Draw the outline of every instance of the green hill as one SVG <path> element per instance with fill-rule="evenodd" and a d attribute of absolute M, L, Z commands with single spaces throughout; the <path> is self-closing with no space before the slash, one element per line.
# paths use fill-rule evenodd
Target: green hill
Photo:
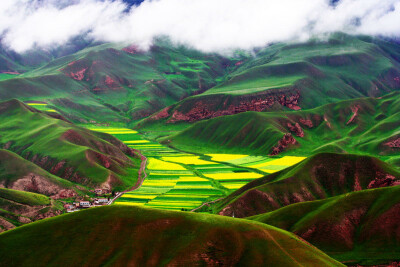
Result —
<path fill-rule="evenodd" d="M 387 264 L 400 261 L 400 217 L 400 186 L 390 187 L 353 192 L 326 199 L 293 204 L 268 213 L 247 218 L 284 229 L 292 232 L 314 245 L 336 259 L 350 265 L 370 265 Z"/>
<path fill-rule="evenodd" d="M 343 266 L 314 247 L 301 241 L 294 235 L 267 225 L 212 215 L 206 215 L 113 205 L 77 212 L 40 221 L 0 234 L 0 256 L 4 266 L 94 266 L 105 265 L 109 266 L 136 265 L 156 266 L 163 265 L 194 265 L 231 266 L 235 265 L 258 266 L 263 265 L 286 266 Z"/>
<path fill-rule="evenodd" d="M 224 82 L 199 95 L 189 97 L 170 107 L 165 115 L 160 118 L 169 123 L 185 121 L 190 122 L 249 111 L 293 110 L 308 109 L 343 100 L 371 96 L 379 96 L 400 89 L 400 67 L 398 53 L 399 48 L 398 44 L 365 37 L 356 37 L 338 33 L 330 37 L 327 41 L 311 40 L 305 43 L 295 44 L 275 44 L 262 49 L 253 57 L 249 57 L 240 62 L 237 68 L 225 76 Z"/>
<path fill-rule="evenodd" d="M 202 92 L 214 86 L 221 77 L 225 75 L 226 69 L 232 62 L 228 59 L 215 54 L 205 54 L 182 47 L 175 47 L 167 41 L 160 40 L 148 51 L 141 51 L 133 46 L 126 46 L 122 44 L 104 44 L 85 48 L 75 53 L 62 57 L 57 58 L 37 68 L 32 68 L 15 78 L 0 81 L 0 100 L 7 100 L 13 98 L 17 98 L 22 101 L 35 100 L 45 101 L 69 119 L 75 122 L 86 122 L 95 121 L 108 123 L 112 121 L 116 121 L 124 123 L 142 118 L 170 105 L 191 94 Z"/>
<path fill-rule="evenodd" d="M 0 103 L 0 147 L 13 152 L 32 162 L 53 175 L 90 187 L 100 187 L 108 189 L 116 189 L 120 190 L 129 188 L 136 182 L 140 160 L 133 149 L 129 148 L 120 141 L 110 135 L 91 131 L 74 125 L 66 121 L 54 118 L 16 100 L 9 101 Z"/>
<path fill-rule="evenodd" d="M 195 151 L 203 153 L 217 152 L 257 154 L 263 155 L 268 154 L 303 155 L 311 155 L 318 152 L 339 152 L 368 154 L 372 156 L 377 156 L 398 166 L 399 147 L 398 143 L 400 126 L 399 122 L 400 110 L 399 93 L 396 92 L 379 98 L 362 98 L 343 101 L 308 110 L 287 112 L 247 112 L 229 116 L 225 116 L 195 123 L 191 125 L 183 124 L 163 125 L 159 122 L 154 124 L 149 123 L 143 124 L 140 130 L 144 132 L 163 130 L 165 135 L 169 129 L 176 130 L 173 134 L 162 139 L 165 143 L 186 151 Z M 285 137 L 289 137 L 290 142 L 283 143 Z"/>
<path fill-rule="evenodd" d="M 61 203 L 43 195 L 34 193 L 4 188 L 0 188 L 0 232 L 12 229 L 15 227 L 40 219 L 57 215 L 62 213 L 63 207 Z"/>
<path fill-rule="evenodd" d="M 301 162 L 293 166 L 283 170 L 252 181 L 228 196 L 212 205 L 211 208 L 214 213 L 218 213 L 222 215 L 240 217 L 246 217 L 272 211 L 294 203 L 323 199 L 355 191 L 374 188 L 390 186 L 400 184 L 400 173 L 389 165 L 376 158 L 366 156 L 326 153 L 322 153 L 308 158 Z"/>

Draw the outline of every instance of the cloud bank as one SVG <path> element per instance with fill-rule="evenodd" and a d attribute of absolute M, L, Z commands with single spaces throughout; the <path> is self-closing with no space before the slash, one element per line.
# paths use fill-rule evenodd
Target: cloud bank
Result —
<path fill-rule="evenodd" d="M 131 6 L 120 0 L 2 0 L 0 7 L 0 35 L 3 44 L 18 52 L 23 52 L 35 47 L 46 48 L 66 44 L 72 37 L 83 36 L 97 41 L 112 42 L 125 42 L 134 43 L 146 49 L 157 36 L 167 36 L 174 42 L 187 45 L 206 52 L 239 49 L 248 49 L 274 42 L 293 40 L 305 40 L 312 36 L 339 31 L 354 34 L 380 35 L 390 37 L 400 37 L 400 0 L 341 0 L 334 3 L 330 0 L 152 0 L 147 0 L 137 6 Z"/>

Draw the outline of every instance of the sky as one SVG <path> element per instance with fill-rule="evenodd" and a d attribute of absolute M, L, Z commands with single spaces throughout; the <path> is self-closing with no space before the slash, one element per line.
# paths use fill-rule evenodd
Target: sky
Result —
<path fill-rule="evenodd" d="M 125 42 L 135 44 L 144 49 L 148 48 L 157 36 L 167 36 L 175 43 L 186 45 L 205 52 L 215 52 L 239 49 L 249 49 L 266 45 L 270 43 L 290 41 L 303 41 L 316 36 L 325 36 L 330 33 L 340 31 L 352 34 L 363 34 L 388 37 L 400 37 L 400 0 L 327 0 L 147 0 L 143 1 L 131 0 L 59 0 L 1 0 L 0 11 L 0 36 L 2 44 L 15 51 L 21 53 L 34 48 L 52 48 L 65 44 L 74 37 L 82 36 L 91 40 L 106 42 Z"/>

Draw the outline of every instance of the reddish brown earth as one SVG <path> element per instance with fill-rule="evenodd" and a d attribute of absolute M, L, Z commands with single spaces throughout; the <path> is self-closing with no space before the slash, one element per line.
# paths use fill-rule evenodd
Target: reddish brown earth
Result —
<path fill-rule="evenodd" d="M 400 148 L 400 137 L 399 137 L 385 143 L 384 144 L 384 145 L 389 147 L 392 148 Z"/>
<path fill-rule="evenodd" d="M 279 139 L 277 146 L 273 147 L 271 152 L 270 155 L 272 156 L 277 155 L 281 153 L 287 149 L 298 143 L 296 139 L 289 133 L 288 133 L 284 135 L 280 141 Z M 304 134 L 303 135 L 304 137 Z"/>
<path fill-rule="evenodd" d="M 132 44 L 132 45 L 122 48 L 122 51 L 124 51 L 130 54 L 136 54 L 140 52 L 139 48 L 136 45 Z"/>
<path fill-rule="evenodd" d="M 320 244 L 325 247 L 330 246 L 335 246 L 343 248 L 346 250 L 352 250 L 354 247 L 354 241 L 357 229 L 361 222 L 362 217 L 365 215 L 368 209 L 367 207 L 359 207 L 349 211 L 340 216 L 337 220 L 333 222 L 329 220 L 325 221 L 319 221 L 315 224 L 304 229 L 293 232 L 297 235 L 301 237 L 306 240 L 312 244 Z"/>
<path fill-rule="evenodd" d="M 8 184 L 7 188 L 16 190 L 32 192 L 42 194 L 50 197 L 54 199 L 67 198 L 76 197 L 77 193 L 72 189 L 66 189 L 61 186 L 51 182 L 46 178 L 36 174 L 31 173 L 17 180 L 10 184 Z M 1 183 L 0 186 L 1 188 Z"/>
<path fill-rule="evenodd" d="M 3 214 L 4 218 L 0 217 L 0 233 L 3 231 L 12 229 L 16 227 L 11 221 L 17 221 L 22 224 L 30 223 L 31 222 L 42 219 L 56 216 L 61 214 L 63 212 L 60 210 L 56 210 L 52 209 L 50 205 L 45 205 L 31 206 L 14 202 L 13 201 L 3 200 L 0 205 L 0 208 L 9 212 L 16 215 L 11 215 Z M 6 219 L 12 219 L 10 220 Z"/>
<path fill-rule="evenodd" d="M 358 110 L 359 112 L 360 106 L 358 105 L 354 106 L 352 106 L 351 109 L 353 113 L 351 118 L 350 118 L 346 124 L 347 125 L 353 122 L 357 115 L 358 115 Z"/>
<path fill-rule="evenodd" d="M 299 91 L 293 90 L 284 91 L 280 90 L 277 92 L 263 92 L 259 94 L 228 97 L 224 97 L 219 95 L 215 95 L 192 99 L 184 102 L 170 113 L 170 119 L 166 122 L 173 123 L 181 121 L 192 122 L 222 116 L 235 114 L 248 111 L 263 111 L 271 109 L 275 103 L 293 110 L 299 110 L 298 102 L 300 97 Z"/>
<path fill-rule="evenodd" d="M 113 77 L 109 75 L 96 76 L 97 73 L 102 73 L 104 69 L 108 69 L 104 62 L 98 61 L 92 61 L 85 59 L 84 59 L 71 62 L 63 69 L 60 71 L 69 77 L 75 80 L 88 82 L 91 86 L 93 92 L 105 92 L 110 90 L 115 91 L 125 90 L 122 86 L 132 87 L 132 84 L 127 80 L 123 78 L 117 77 Z M 116 50 L 111 50 L 115 53 L 120 53 Z"/>
<path fill-rule="evenodd" d="M 312 121 L 308 119 L 306 119 L 300 118 L 300 123 L 306 126 L 308 126 L 308 128 L 313 128 L 314 126 Z"/>
<path fill-rule="evenodd" d="M 251 182 L 231 195 L 216 204 L 220 207 L 220 215 L 240 217 L 246 217 L 268 212 L 295 203 L 316 200 L 360 190 L 400 185 L 400 175 L 395 171 L 384 167 L 383 163 L 374 158 L 350 156 L 346 155 L 325 153 L 317 155 L 308 159 L 304 162 L 280 172 L 269 175 Z"/>

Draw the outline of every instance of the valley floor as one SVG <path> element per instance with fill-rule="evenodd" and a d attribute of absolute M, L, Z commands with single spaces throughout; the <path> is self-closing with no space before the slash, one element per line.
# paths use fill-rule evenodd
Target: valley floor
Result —
<path fill-rule="evenodd" d="M 101 132 L 109 133 L 122 141 L 132 148 L 140 150 L 147 159 L 147 176 L 139 188 L 122 194 L 114 203 L 127 205 L 144 206 L 172 210 L 193 210 L 207 203 L 226 196 L 253 180 L 274 172 L 278 171 L 302 161 L 305 157 L 294 157 L 290 156 L 282 157 L 254 156 L 235 154 L 202 154 L 181 152 L 152 141 L 146 140 L 136 131 L 130 129 L 99 126 L 88 126 L 89 129 Z"/>

